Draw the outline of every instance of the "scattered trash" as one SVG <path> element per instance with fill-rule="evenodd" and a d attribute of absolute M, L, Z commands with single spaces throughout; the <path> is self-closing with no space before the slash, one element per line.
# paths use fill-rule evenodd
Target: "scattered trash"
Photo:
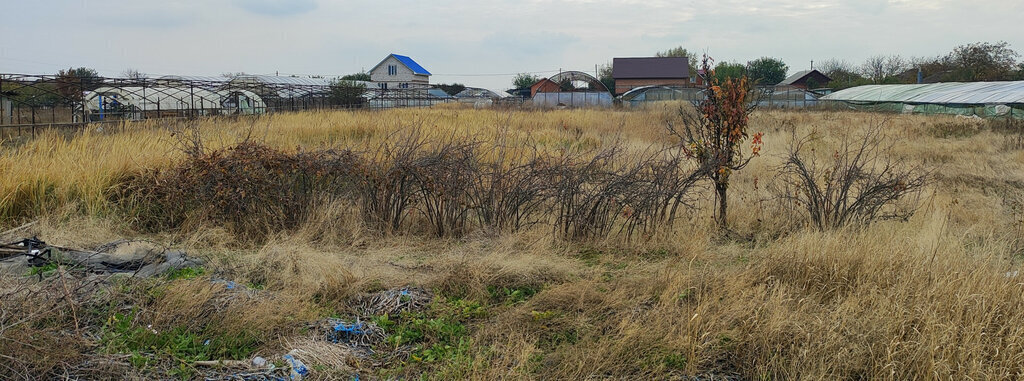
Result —
<path fill-rule="evenodd" d="M 404 287 L 387 290 L 372 294 L 366 297 L 362 298 L 361 307 L 362 311 L 366 316 L 389 315 L 395 315 L 401 312 L 406 312 L 419 310 L 427 306 L 434 297 L 429 291 L 416 287 Z"/>
<path fill-rule="evenodd" d="M 1005 277 L 1008 278 L 1014 278 L 1018 277 L 1019 273 L 1019 271 L 1015 270 L 1014 271 L 1010 271 L 1005 274 Z"/>
<path fill-rule="evenodd" d="M 311 328 L 327 341 L 337 344 L 347 344 L 354 347 L 362 347 L 367 349 L 383 341 L 385 337 L 384 330 L 372 322 L 365 322 L 357 319 L 355 322 L 350 322 L 340 319 L 332 318 L 328 318 L 315 323 L 311 324 Z"/>
<path fill-rule="evenodd" d="M 297 350 L 293 350 L 281 357 L 288 366 L 279 368 L 265 358 L 260 356 L 254 357 L 251 361 L 233 360 L 203 361 L 196 361 L 191 364 L 195 367 L 214 368 L 202 372 L 206 381 L 224 380 L 269 381 L 301 380 L 311 372 L 302 361 L 296 358 Z"/>

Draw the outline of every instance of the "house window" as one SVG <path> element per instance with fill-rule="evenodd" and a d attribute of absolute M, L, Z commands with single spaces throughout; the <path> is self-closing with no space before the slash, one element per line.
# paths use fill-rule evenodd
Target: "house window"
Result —
<path fill-rule="evenodd" d="M 397 75 L 397 66 L 395 65 L 389 65 L 388 68 L 388 74 L 392 76 Z"/>

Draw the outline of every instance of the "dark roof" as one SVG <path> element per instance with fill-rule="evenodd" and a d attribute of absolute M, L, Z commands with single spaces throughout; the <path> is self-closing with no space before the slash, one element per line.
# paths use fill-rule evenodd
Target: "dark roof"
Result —
<path fill-rule="evenodd" d="M 427 91 L 429 95 L 435 97 L 445 99 L 449 98 L 453 98 L 452 96 L 443 90 L 439 88 L 431 88 L 427 90 Z"/>
<path fill-rule="evenodd" d="M 792 85 L 796 83 L 805 78 L 813 75 L 819 77 L 819 80 L 823 78 L 827 81 L 831 81 L 831 79 L 826 75 L 815 69 L 810 70 L 806 70 L 800 71 L 790 76 L 778 84 L 780 86 L 785 86 Z"/>
<path fill-rule="evenodd" d="M 373 67 L 374 68 L 369 71 L 373 71 L 387 60 L 388 57 L 394 57 L 411 70 L 415 74 L 430 75 L 432 74 L 408 56 L 400 55 L 392 53 L 387 57 L 379 63 Z"/>
<path fill-rule="evenodd" d="M 613 78 L 618 79 L 672 78 L 674 79 L 689 78 L 689 61 L 687 57 L 638 57 L 634 58 L 613 58 Z"/>

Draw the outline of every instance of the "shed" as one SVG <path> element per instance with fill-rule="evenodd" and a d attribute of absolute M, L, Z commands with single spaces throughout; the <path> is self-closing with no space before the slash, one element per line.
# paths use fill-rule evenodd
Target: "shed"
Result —
<path fill-rule="evenodd" d="M 613 75 L 615 82 L 614 95 L 620 95 L 632 89 L 647 86 L 673 86 L 680 87 L 691 86 L 692 82 L 690 78 L 689 67 L 689 59 L 685 57 L 632 57 L 628 58 L 613 58 Z"/>
<path fill-rule="evenodd" d="M 824 87 L 831 81 L 831 78 L 815 69 L 800 71 L 790 76 L 775 86 L 782 87 L 793 87 L 807 90 Z"/>

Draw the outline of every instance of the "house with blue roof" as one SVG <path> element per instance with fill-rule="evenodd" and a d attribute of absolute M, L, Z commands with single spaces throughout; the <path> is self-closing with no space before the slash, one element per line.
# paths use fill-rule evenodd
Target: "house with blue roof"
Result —
<path fill-rule="evenodd" d="M 369 71 L 371 79 L 381 89 L 422 88 L 429 87 L 429 76 L 432 74 L 411 58 L 406 56 L 395 54 L 390 54 L 384 59 Z"/>

